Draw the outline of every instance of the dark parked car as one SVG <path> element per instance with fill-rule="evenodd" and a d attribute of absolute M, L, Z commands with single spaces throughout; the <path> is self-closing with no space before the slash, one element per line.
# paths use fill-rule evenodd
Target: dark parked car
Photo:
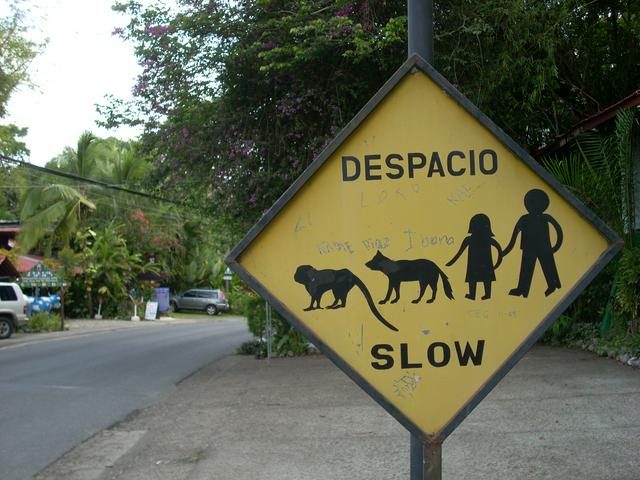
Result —
<path fill-rule="evenodd" d="M 171 305 L 174 311 L 187 310 L 197 310 L 206 312 L 209 315 L 215 315 L 221 312 L 225 312 L 229 310 L 229 304 L 225 297 L 224 292 L 218 289 L 190 289 L 181 294 L 172 296 L 170 300 Z"/>

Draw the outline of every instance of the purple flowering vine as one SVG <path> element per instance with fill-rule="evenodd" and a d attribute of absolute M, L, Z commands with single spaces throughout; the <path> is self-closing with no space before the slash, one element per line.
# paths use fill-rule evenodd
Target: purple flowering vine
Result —
<path fill-rule="evenodd" d="M 154 26 L 147 26 L 145 30 L 145 33 L 155 36 L 159 36 L 164 35 L 169 32 L 169 26 L 167 25 L 158 25 Z"/>
<path fill-rule="evenodd" d="M 134 87 L 132 91 L 132 93 L 134 96 L 142 94 L 147 87 L 148 83 L 145 79 L 141 78 L 140 78 L 137 83 Z"/>
<path fill-rule="evenodd" d="M 349 6 L 344 7 L 336 11 L 334 15 L 338 17 L 347 17 L 352 14 L 353 14 L 354 10 L 355 10 L 353 5 L 349 5 Z"/>

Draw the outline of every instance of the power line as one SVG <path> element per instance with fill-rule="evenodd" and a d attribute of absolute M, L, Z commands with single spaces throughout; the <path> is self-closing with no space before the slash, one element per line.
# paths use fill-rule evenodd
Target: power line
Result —
<path fill-rule="evenodd" d="M 35 181 L 42 179 L 38 175 L 44 173 L 69 179 L 69 178 L 77 180 L 84 183 L 76 184 L 62 184 L 74 188 L 90 184 L 99 188 L 91 191 L 96 194 L 115 199 L 115 195 L 119 192 L 127 193 L 163 203 L 179 207 L 184 210 L 180 215 L 185 215 L 185 210 L 195 213 L 199 216 L 192 215 L 186 215 L 192 219 L 199 218 L 203 221 L 212 218 L 211 212 L 206 209 L 192 205 L 183 202 L 156 196 L 125 188 L 115 184 L 108 183 L 77 175 L 45 167 L 41 167 L 9 157 L 0 153 L 0 166 L 2 166 L 2 160 L 14 163 L 19 167 L 24 167 L 23 174 Z M 21 187 L 17 185 L 12 188 L 2 184 L 0 191 L 5 190 L 15 190 Z M 160 210 L 154 209 L 148 205 L 143 208 L 156 210 L 159 214 Z M 43 188 L 46 186 L 36 185 L 32 186 L 36 188 Z M 113 192 L 110 194 L 102 189 L 107 189 Z"/>
<path fill-rule="evenodd" d="M 41 184 L 36 185 L 0 185 L 0 189 L 5 190 L 31 189 L 38 188 L 47 188 L 54 184 L 46 184 L 48 185 Z M 84 186 L 84 184 L 65 184 L 66 187 L 78 188 Z"/>
<path fill-rule="evenodd" d="M 113 209 L 124 210 L 131 212 L 142 211 L 146 213 L 149 212 L 156 214 L 175 221 L 180 221 L 183 217 L 200 218 L 195 216 L 183 213 L 174 213 L 162 210 L 161 208 L 153 207 L 149 205 L 131 204 L 127 202 L 123 203 L 116 201 L 115 203 L 108 206 Z M 110 199 L 117 200 L 115 197 L 106 192 L 96 191 L 94 193 L 103 197 L 103 201 Z"/>
<path fill-rule="evenodd" d="M 44 167 L 39 166 L 13 158 L 0 153 L 0 159 L 13 163 L 17 165 L 43 173 L 54 175 L 61 177 L 95 185 L 105 188 L 143 197 L 162 202 L 180 205 L 180 202 L 153 195 L 148 194 L 115 185 L 74 174 Z"/>
<path fill-rule="evenodd" d="M 121 202 L 117 202 L 117 206 L 112 207 L 133 211 L 142 209 L 164 215 L 165 217 L 174 219 L 175 220 L 182 218 L 177 215 L 168 213 L 168 212 L 155 207 L 148 205 L 141 206 L 140 204 L 122 204 Z M 49 188 L 58 184 L 40 184 L 38 185 L 0 185 L 0 190 L 35 189 L 42 189 Z M 93 194 L 116 200 L 117 198 L 111 193 L 95 190 Z M 64 186 L 69 187 L 78 188 L 84 186 L 84 184 L 65 184 Z"/>

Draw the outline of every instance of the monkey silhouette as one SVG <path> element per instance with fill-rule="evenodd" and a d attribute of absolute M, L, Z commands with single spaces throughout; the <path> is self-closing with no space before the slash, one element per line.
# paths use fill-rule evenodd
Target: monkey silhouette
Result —
<path fill-rule="evenodd" d="M 310 265 L 301 265 L 296 270 L 294 276 L 294 280 L 304 286 L 311 298 L 310 305 L 304 309 L 306 311 L 322 309 L 320 302 L 323 295 L 328 291 L 332 291 L 334 298 L 333 303 L 325 308 L 332 309 L 342 308 L 346 307 L 347 297 L 352 288 L 356 286 L 360 289 L 369 307 L 376 318 L 384 325 L 392 331 L 398 331 L 398 329 L 386 320 L 377 309 L 369 291 L 364 283 L 348 269 L 342 269 L 336 270 L 328 269 L 318 270 Z"/>
<path fill-rule="evenodd" d="M 364 265 L 375 271 L 379 271 L 386 275 L 388 279 L 388 288 L 385 298 L 378 303 L 385 304 L 390 298 L 392 293 L 395 292 L 395 297 L 390 303 L 396 303 L 400 297 L 400 289 L 401 283 L 409 281 L 419 281 L 419 296 L 411 302 L 413 303 L 419 303 L 425 292 L 427 286 L 431 286 L 432 296 L 426 303 L 431 303 L 436 299 L 438 278 L 442 278 L 445 294 L 450 299 L 454 299 L 452 289 L 448 278 L 442 270 L 433 262 L 427 259 L 407 260 L 392 260 L 383 255 L 379 250 L 374 257 Z"/>

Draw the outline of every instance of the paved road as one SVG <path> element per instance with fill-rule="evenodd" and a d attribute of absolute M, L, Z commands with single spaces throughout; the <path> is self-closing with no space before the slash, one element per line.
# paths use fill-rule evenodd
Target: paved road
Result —
<path fill-rule="evenodd" d="M 23 480 L 29 478 L 74 446 L 136 410 L 152 404 L 181 380 L 211 362 L 231 352 L 243 341 L 249 338 L 245 320 L 199 321 L 191 324 L 154 326 L 66 338 L 8 347 L 0 349 L 0 426 L 0 477 L 4 480 Z"/>

